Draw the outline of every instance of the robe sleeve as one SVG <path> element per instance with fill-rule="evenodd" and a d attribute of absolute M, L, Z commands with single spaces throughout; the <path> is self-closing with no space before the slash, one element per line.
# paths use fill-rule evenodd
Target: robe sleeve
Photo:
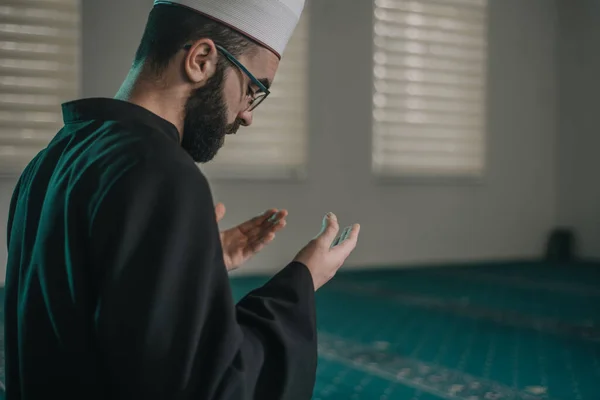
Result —
<path fill-rule="evenodd" d="M 315 381 L 317 358 L 317 339 L 313 280 L 305 265 L 293 261 L 262 287 L 250 293 L 236 305 L 233 298 L 223 257 L 212 197 L 208 183 L 195 166 L 175 162 L 167 166 L 141 162 L 122 171 L 113 179 L 105 179 L 94 197 L 98 200 L 90 209 L 90 240 L 94 285 L 98 300 L 94 308 L 93 324 L 108 396 L 113 399 L 162 399 L 229 400 L 310 399 Z"/>

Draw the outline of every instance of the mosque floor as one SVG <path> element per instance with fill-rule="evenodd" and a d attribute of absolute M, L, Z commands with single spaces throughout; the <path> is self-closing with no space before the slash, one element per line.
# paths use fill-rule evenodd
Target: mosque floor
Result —
<path fill-rule="evenodd" d="M 319 342 L 319 364 L 313 400 L 435 400 L 444 399 L 479 400 L 600 400 L 600 264 L 553 265 L 529 262 L 491 265 L 351 272 L 341 273 L 317 294 Z M 231 279 L 236 300 L 265 282 L 265 278 L 240 277 Z M 0 357 L 0 380 L 3 376 L 3 353 Z"/>
<path fill-rule="evenodd" d="M 472 400 L 600 400 L 600 264 L 549 265 L 542 263 L 505 264 L 341 273 L 317 294 L 319 342 L 319 366 L 313 400 L 430 400 L 449 399 Z M 265 281 L 260 278 L 236 278 L 232 281 L 236 300 Z"/>

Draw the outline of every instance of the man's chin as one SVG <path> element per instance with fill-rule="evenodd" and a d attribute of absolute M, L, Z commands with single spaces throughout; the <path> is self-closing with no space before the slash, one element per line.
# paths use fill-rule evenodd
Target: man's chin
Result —
<path fill-rule="evenodd" d="M 205 164 L 214 160 L 222 146 L 218 146 L 220 147 L 209 152 L 207 151 L 192 151 L 186 150 L 186 151 L 192 158 L 195 162 L 201 164 Z"/>
<path fill-rule="evenodd" d="M 192 156 L 193 159 L 196 163 L 201 164 L 205 164 L 210 162 L 213 161 L 217 154 L 217 152 L 215 152 L 211 154 L 204 154 L 200 156 L 195 156 L 197 157 Z"/>
<path fill-rule="evenodd" d="M 209 162 L 213 160 L 216 156 L 219 150 L 224 146 L 225 142 L 225 136 L 223 133 L 219 139 L 213 138 L 213 140 L 198 140 L 191 143 L 186 143 L 185 140 L 182 144 L 183 149 L 187 152 L 190 157 L 197 163 L 204 164 Z"/>

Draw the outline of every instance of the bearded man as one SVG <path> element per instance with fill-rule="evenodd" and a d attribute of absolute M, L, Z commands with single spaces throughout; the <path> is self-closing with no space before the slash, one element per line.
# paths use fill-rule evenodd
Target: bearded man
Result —
<path fill-rule="evenodd" d="M 311 399 L 318 361 L 314 292 L 332 278 L 356 245 L 360 226 L 347 227 L 338 237 L 339 227 L 335 214 L 327 213 L 320 232 L 270 281 L 234 305 L 227 275 L 272 241 L 276 232 L 285 226 L 286 210 L 273 209 L 232 229 L 220 233 L 217 224 L 225 212 L 223 204 L 214 205 L 209 185 L 197 164 L 212 161 L 227 136 L 252 123 L 253 112 L 268 96 L 283 52 L 304 7 L 303 0 L 184 0 L 155 2 L 131 70 L 115 97 L 76 100 L 63 104 L 64 127 L 24 170 L 15 189 L 9 212 L 5 315 L 6 385 L 7 400 L 37 400 L 55 396 L 65 399 L 163 399 L 182 400 Z"/>

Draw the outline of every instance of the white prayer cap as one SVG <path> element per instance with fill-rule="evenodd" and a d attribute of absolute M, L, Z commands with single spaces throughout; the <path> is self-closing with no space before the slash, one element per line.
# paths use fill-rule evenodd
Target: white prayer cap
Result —
<path fill-rule="evenodd" d="M 280 59 L 299 20 L 304 7 L 305 0 L 170 0 L 155 0 L 153 4 L 171 4 L 184 6 L 226 25 L 236 30 L 273 51 Z"/>

